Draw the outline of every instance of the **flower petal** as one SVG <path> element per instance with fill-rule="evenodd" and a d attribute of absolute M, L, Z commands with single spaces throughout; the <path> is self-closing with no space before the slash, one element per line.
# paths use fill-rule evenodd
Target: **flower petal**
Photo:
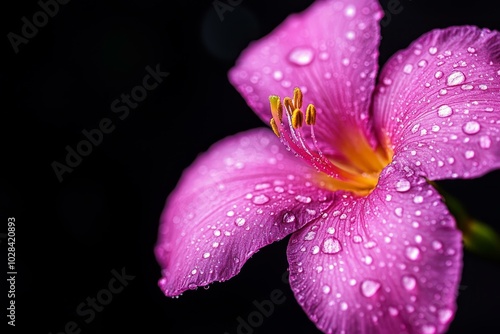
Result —
<path fill-rule="evenodd" d="M 260 248 L 284 237 L 318 216 L 331 204 L 332 193 L 316 189 L 310 181 L 313 171 L 304 165 L 284 148 L 274 134 L 267 129 L 257 129 L 229 137 L 215 144 L 185 171 L 177 187 L 169 197 L 161 217 L 158 240 L 155 249 L 156 257 L 163 270 L 159 285 L 166 295 L 175 296 L 186 290 L 206 285 L 214 281 L 224 281 L 237 274 L 247 259 Z"/>
<path fill-rule="evenodd" d="M 437 179 L 461 177 L 470 178 L 479 176 L 500 166 L 500 36 L 498 32 L 471 26 L 464 26 L 431 31 L 418 39 L 405 50 L 398 53 L 384 66 L 374 101 L 375 122 L 382 132 L 381 136 L 387 136 L 394 147 L 395 154 L 402 154 L 420 165 L 430 179 Z"/>
<path fill-rule="evenodd" d="M 242 53 L 235 66 L 229 73 L 229 79 L 246 100 L 250 107 L 267 123 L 271 117 L 268 99 L 269 95 L 278 95 L 282 99 L 286 96 L 291 96 L 295 86 L 301 88 L 304 94 L 304 104 L 314 104 L 318 112 L 318 120 L 315 126 L 315 131 L 320 144 L 324 142 L 335 143 L 350 129 L 365 129 L 368 135 L 368 112 L 378 67 L 378 48 L 380 37 L 380 28 L 378 22 L 383 13 L 377 1 L 370 0 L 329 1 L 317 1 L 301 13 L 291 15 L 279 26 L 267 36 L 253 43 Z"/>
<path fill-rule="evenodd" d="M 298 302 L 319 328 L 326 333 L 439 333 L 445 331 L 454 315 L 456 307 L 455 303 L 462 265 L 461 260 L 462 251 L 461 236 L 452 217 L 437 192 L 422 178 L 411 176 L 397 163 L 391 163 L 382 173 L 379 185 L 367 198 L 357 198 L 347 195 L 330 209 L 328 213 L 292 235 L 288 249 L 288 258 L 290 265 L 290 283 Z"/>

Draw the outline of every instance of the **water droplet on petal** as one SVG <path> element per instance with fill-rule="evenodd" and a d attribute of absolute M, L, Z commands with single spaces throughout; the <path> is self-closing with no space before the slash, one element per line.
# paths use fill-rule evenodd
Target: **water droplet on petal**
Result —
<path fill-rule="evenodd" d="M 410 182 L 408 180 L 404 179 L 400 179 L 396 184 L 395 189 L 396 187 L 396 191 L 401 192 L 405 192 L 409 190 L 410 190 L 411 186 Z"/>
<path fill-rule="evenodd" d="M 293 213 L 289 212 L 287 212 L 283 215 L 282 222 L 285 223 L 292 223 L 296 221 L 296 217 Z"/>
<path fill-rule="evenodd" d="M 312 61 L 314 57 L 314 52 L 311 48 L 307 47 L 297 47 L 291 51 L 288 58 L 290 62 L 296 65 L 302 66 L 309 65 Z"/>
<path fill-rule="evenodd" d="M 416 280 L 414 277 L 410 276 L 403 276 L 402 279 L 402 284 L 404 288 L 408 291 L 409 291 L 413 290 L 416 286 Z"/>
<path fill-rule="evenodd" d="M 480 137 L 480 142 L 479 140 L 480 146 L 481 148 L 486 149 L 490 148 L 491 144 L 491 140 L 489 136 L 485 135 Z"/>
<path fill-rule="evenodd" d="M 342 311 L 344 311 L 348 309 L 348 304 L 345 302 L 341 302 L 340 305 Z"/>
<path fill-rule="evenodd" d="M 313 240 L 315 238 L 316 232 L 314 231 L 310 231 L 305 235 L 304 240 L 309 241 Z"/>
<path fill-rule="evenodd" d="M 359 235 L 354 235 L 353 238 L 353 242 L 356 243 L 361 243 L 363 240 L 361 236 Z"/>
<path fill-rule="evenodd" d="M 266 203 L 270 200 L 269 197 L 263 194 L 260 195 L 256 196 L 255 196 L 252 201 L 254 204 L 261 205 Z"/>
<path fill-rule="evenodd" d="M 414 261 L 418 259 L 420 254 L 420 251 L 418 247 L 412 246 L 410 246 L 406 248 L 405 254 L 407 258 Z"/>
<path fill-rule="evenodd" d="M 476 51 L 477 50 L 473 47 L 468 47 L 467 51 L 470 53 L 475 53 Z"/>
<path fill-rule="evenodd" d="M 322 252 L 326 254 L 335 254 L 341 251 L 342 247 L 339 240 L 335 238 L 331 237 L 327 237 L 329 238 L 324 239 L 322 246 Z"/>
<path fill-rule="evenodd" d="M 326 294 L 330 293 L 331 289 L 330 286 L 326 285 L 322 287 L 322 290 L 324 294 Z"/>
<path fill-rule="evenodd" d="M 273 78 L 278 81 L 279 81 L 283 79 L 283 73 L 280 71 L 278 70 L 273 72 Z"/>
<path fill-rule="evenodd" d="M 440 323 L 444 324 L 448 323 L 451 319 L 453 315 L 453 311 L 450 309 L 443 309 L 438 311 L 438 318 L 440 322 Z"/>
<path fill-rule="evenodd" d="M 469 134 L 475 134 L 479 132 L 481 127 L 479 123 L 476 121 L 469 121 L 464 124 L 462 128 L 464 133 Z"/>
<path fill-rule="evenodd" d="M 430 47 L 429 50 L 428 50 L 431 55 L 433 55 L 437 53 L 437 48 L 435 47 Z"/>
<path fill-rule="evenodd" d="M 303 203 L 307 203 L 306 204 L 311 202 L 312 201 L 311 197 L 307 196 L 298 195 L 294 198 L 299 202 Z"/>
<path fill-rule="evenodd" d="M 345 8 L 344 12 L 345 16 L 350 17 L 354 17 L 356 13 L 356 7 L 353 5 L 349 5 Z"/>
<path fill-rule="evenodd" d="M 192 290 L 196 290 L 197 289 L 197 285 L 194 283 L 189 283 L 188 285 L 188 289 Z"/>
<path fill-rule="evenodd" d="M 436 332 L 436 327 L 432 325 L 426 325 L 422 326 L 422 333 L 425 334 L 435 334 Z"/>
<path fill-rule="evenodd" d="M 397 316 L 399 312 L 398 311 L 395 307 L 388 307 L 389 314 L 392 316 Z"/>
<path fill-rule="evenodd" d="M 240 227 L 244 225 L 246 221 L 246 219 L 241 217 L 240 217 L 236 219 L 235 220 L 234 222 L 236 226 Z"/>
<path fill-rule="evenodd" d="M 466 159 L 471 159 L 475 156 L 475 152 L 472 150 L 469 150 L 465 151 L 464 155 Z"/>
<path fill-rule="evenodd" d="M 461 84 L 465 81 L 465 74 L 459 71 L 453 71 L 447 78 L 447 85 L 449 86 L 453 86 Z"/>
<path fill-rule="evenodd" d="M 409 64 L 406 64 L 403 69 L 403 72 L 407 74 L 410 74 L 411 73 L 413 69 L 413 65 Z"/>
<path fill-rule="evenodd" d="M 208 252 L 207 252 L 203 254 L 203 258 L 205 258 L 205 259 L 210 257 L 211 254 Z"/>
<path fill-rule="evenodd" d="M 438 79 L 442 77 L 443 76 L 443 72 L 441 71 L 437 71 L 434 76 L 437 80 Z"/>
<path fill-rule="evenodd" d="M 440 105 L 442 106 L 438 107 L 438 116 L 441 117 L 447 117 L 451 115 L 452 114 L 452 110 L 450 106 L 446 105 Z"/>
<path fill-rule="evenodd" d="M 423 197 L 419 195 L 418 195 L 414 197 L 413 202 L 417 204 L 422 203 L 423 201 Z"/>
<path fill-rule="evenodd" d="M 381 285 L 380 283 L 372 280 L 366 280 L 362 282 L 361 287 L 361 291 L 364 296 L 370 298 L 368 297 L 372 297 L 379 289 Z"/>

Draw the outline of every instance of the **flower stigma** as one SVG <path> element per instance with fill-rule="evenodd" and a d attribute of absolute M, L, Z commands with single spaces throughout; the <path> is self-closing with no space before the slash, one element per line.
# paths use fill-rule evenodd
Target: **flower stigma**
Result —
<path fill-rule="evenodd" d="M 318 171 L 317 180 L 320 187 L 334 191 L 343 190 L 351 192 L 359 196 L 366 196 L 376 187 L 380 173 L 391 161 L 393 153 L 388 145 L 373 147 L 369 142 L 364 133 L 358 129 L 349 129 L 349 134 L 342 140 L 334 145 L 340 150 L 338 157 L 325 155 L 320 148 L 314 130 L 317 116 L 316 107 L 312 104 L 308 104 L 304 114 L 303 109 L 303 93 L 297 86 L 293 93 L 293 98 L 285 97 L 282 103 L 280 97 L 272 94 L 269 98 L 272 117 L 270 121 L 271 128 L 288 150 L 293 152 L 297 157 L 301 158 L 311 165 Z M 303 128 L 304 124 L 309 127 L 309 134 L 306 138 Z"/>

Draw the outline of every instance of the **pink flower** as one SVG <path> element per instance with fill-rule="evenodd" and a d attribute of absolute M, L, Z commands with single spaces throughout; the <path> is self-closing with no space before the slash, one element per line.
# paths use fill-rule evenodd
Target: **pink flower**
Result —
<path fill-rule="evenodd" d="M 478 177 L 500 166 L 500 94 L 500 38 L 497 32 L 470 26 L 433 30 L 393 56 L 378 74 L 379 21 L 383 12 L 374 0 L 348 0 L 344 1 L 318 1 L 302 13 L 292 15 L 271 33 L 247 47 L 229 74 L 230 80 L 257 114 L 267 122 L 271 119 L 271 129 L 255 129 L 229 137 L 214 145 L 185 171 L 163 210 L 155 254 L 163 270 L 159 285 L 166 296 L 176 296 L 187 290 L 232 278 L 257 250 L 291 234 L 287 251 L 291 286 L 298 302 L 317 327 L 326 333 L 440 333 L 446 331 L 456 311 L 456 300 L 462 265 L 461 234 L 441 197 L 428 181 L 441 179 Z"/>

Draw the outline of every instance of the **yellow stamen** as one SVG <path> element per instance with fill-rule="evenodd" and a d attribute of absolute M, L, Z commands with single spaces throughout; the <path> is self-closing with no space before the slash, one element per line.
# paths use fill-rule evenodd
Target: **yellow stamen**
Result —
<path fill-rule="evenodd" d="M 274 118 L 271 118 L 270 120 L 270 124 L 273 131 L 278 138 L 280 137 L 280 135 L 279 130 Z"/>
<path fill-rule="evenodd" d="M 390 163 L 393 154 L 388 140 L 381 139 L 381 145 L 374 147 L 363 130 L 358 128 L 356 124 L 342 124 L 339 130 L 343 135 L 334 136 L 337 152 L 334 156 L 324 154 L 316 138 L 314 127 L 316 123 L 317 111 L 313 104 L 308 104 L 305 113 L 301 109 L 303 102 L 303 94 L 298 86 L 293 92 L 293 98 L 285 97 L 282 104 L 279 96 L 273 95 L 269 97 L 272 115 L 270 126 L 277 137 L 291 150 L 314 166 L 318 172 L 314 178 L 322 188 L 334 191 L 342 190 L 351 192 L 359 196 L 365 196 L 369 194 L 376 188 L 381 171 Z M 304 121 L 311 129 L 303 131 Z M 287 115 L 283 121 L 283 107 Z M 286 127 L 283 122 L 288 123 Z"/>
<path fill-rule="evenodd" d="M 271 111 L 273 116 L 274 117 L 272 118 L 277 117 L 279 121 L 282 121 L 282 117 L 283 111 L 282 106 L 280 101 L 280 97 L 275 95 L 271 95 L 269 98 Z"/>
<path fill-rule="evenodd" d="M 316 110 L 314 106 L 315 105 L 309 104 L 306 110 L 306 124 L 309 125 L 314 125 L 316 122 Z"/>
<path fill-rule="evenodd" d="M 299 109 L 295 109 L 293 112 L 291 119 L 292 119 L 292 126 L 296 129 L 302 126 L 303 124 L 304 117 L 303 112 Z"/>
<path fill-rule="evenodd" d="M 298 109 L 300 109 L 302 106 L 303 95 L 300 89 L 301 88 L 296 87 L 294 90 L 293 99 L 294 107 Z"/>
<path fill-rule="evenodd" d="M 285 97 L 283 103 L 284 106 L 287 112 L 291 115 L 292 111 L 295 109 L 291 98 L 289 97 Z"/>

